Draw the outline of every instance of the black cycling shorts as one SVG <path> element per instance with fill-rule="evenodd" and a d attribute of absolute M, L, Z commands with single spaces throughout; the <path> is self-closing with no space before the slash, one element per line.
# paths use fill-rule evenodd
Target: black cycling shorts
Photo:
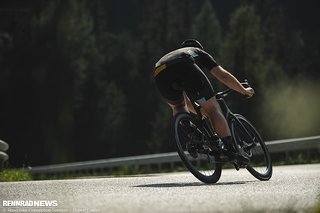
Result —
<path fill-rule="evenodd" d="M 154 73 L 154 77 L 156 85 L 161 94 L 167 101 L 169 103 L 174 105 L 182 103 L 184 99 L 183 95 L 183 91 L 186 91 L 187 95 L 192 99 L 200 104 L 201 103 L 205 102 L 214 96 L 214 91 L 210 82 L 207 77 L 199 67 L 195 64 L 193 59 L 189 57 L 184 57 L 182 58 L 178 58 L 163 64 L 155 68 Z"/>

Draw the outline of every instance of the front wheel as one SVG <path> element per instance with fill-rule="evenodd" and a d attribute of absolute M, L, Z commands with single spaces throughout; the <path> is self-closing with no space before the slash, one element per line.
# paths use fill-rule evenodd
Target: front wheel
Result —
<path fill-rule="evenodd" d="M 173 118 L 172 129 L 172 135 L 179 155 L 184 164 L 191 173 L 197 178 L 201 181 L 207 183 L 216 183 L 220 179 L 221 173 L 221 165 L 222 164 L 218 163 L 219 159 L 219 155 L 215 154 L 210 148 L 207 144 L 209 140 L 202 130 L 201 126 L 198 126 L 197 122 L 187 113 L 179 113 Z"/>
<path fill-rule="evenodd" d="M 249 172 L 255 177 L 260 180 L 269 180 L 272 175 L 272 164 L 269 152 L 263 140 L 258 132 L 250 122 L 246 118 L 239 114 L 235 114 L 235 117 L 231 119 L 231 130 L 233 138 L 241 153 L 246 156 L 250 159 L 250 164 L 246 167 Z"/>

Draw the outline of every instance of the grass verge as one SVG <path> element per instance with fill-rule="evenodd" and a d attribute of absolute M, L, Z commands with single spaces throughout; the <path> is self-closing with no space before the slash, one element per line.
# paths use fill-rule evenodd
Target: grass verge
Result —
<path fill-rule="evenodd" d="M 314 213 L 320 213 L 320 199 L 319 197 L 318 202 L 314 209 Z M 319 196 L 320 198 L 320 195 Z"/>
<path fill-rule="evenodd" d="M 27 172 L 20 170 L 5 170 L 1 172 L 0 173 L 0 182 L 6 182 L 21 181 L 25 181 L 32 180 L 32 176 Z"/>

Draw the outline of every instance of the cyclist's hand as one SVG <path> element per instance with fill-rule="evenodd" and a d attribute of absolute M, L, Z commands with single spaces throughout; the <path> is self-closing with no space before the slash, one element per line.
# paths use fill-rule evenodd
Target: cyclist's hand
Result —
<path fill-rule="evenodd" d="M 254 89 L 250 87 L 246 88 L 245 87 L 245 91 L 244 95 L 250 97 L 252 97 L 255 93 Z"/>

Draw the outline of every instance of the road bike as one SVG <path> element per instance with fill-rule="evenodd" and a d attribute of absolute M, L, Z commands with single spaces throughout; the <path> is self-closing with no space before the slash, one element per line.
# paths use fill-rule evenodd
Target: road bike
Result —
<path fill-rule="evenodd" d="M 239 114 L 235 114 L 231 112 L 224 99 L 234 90 L 228 89 L 217 93 L 215 96 L 228 123 L 235 146 L 238 153 L 250 159 L 250 163 L 244 165 L 236 161 L 230 161 L 228 157 L 223 154 L 224 145 L 215 132 L 208 118 L 201 113 L 201 106 L 186 92 L 197 114 L 184 112 L 178 113 L 174 116 L 172 124 L 172 135 L 179 155 L 185 166 L 196 178 L 205 183 L 216 183 L 220 178 L 223 164 L 232 163 L 238 171 L 240 167 L 245 167 L 253 176 L 260 180 L 265 181 L 270 179 L 272 175 L 272 162 L 266 144 L 254 126 L 243 116 Z M 249 83 L 246 81 L 241 84 L 245 87 L 250 87 Z"/>

